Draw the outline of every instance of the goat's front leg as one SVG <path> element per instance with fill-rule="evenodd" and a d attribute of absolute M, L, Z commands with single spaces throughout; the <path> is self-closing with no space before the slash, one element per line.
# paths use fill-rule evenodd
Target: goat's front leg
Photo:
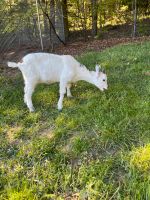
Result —
<path fill-rule="evenodd" d="M 71 84 L 67 84 L 67 97 L 72 97 L 72 95 L 70 89 L 71 88 Z"/>
<path fill-rule="evenodd" d="M 63 107 L 63 99 L 66 92 L 67 83 L 62 81 L 61 83 L 60 81 L 60 86 L 59 91 L 60 95 L 58 103 L 58 110 L 61 111 Z"/>

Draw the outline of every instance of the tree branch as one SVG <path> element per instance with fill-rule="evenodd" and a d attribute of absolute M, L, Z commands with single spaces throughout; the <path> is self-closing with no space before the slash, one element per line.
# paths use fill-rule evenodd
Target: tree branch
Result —
<path fill-rule="evenodd" d="M 43 8 L 41 4 L 40 0 L 38 0 L 40 6 L 43 13 L 48 19 L 49 23 L 51 26 L 55 34 L 60 42 L 64 45 L 66 45 L 66 43 L 61 39 L 57 33 L 55 28 L 48 14 Z"/>

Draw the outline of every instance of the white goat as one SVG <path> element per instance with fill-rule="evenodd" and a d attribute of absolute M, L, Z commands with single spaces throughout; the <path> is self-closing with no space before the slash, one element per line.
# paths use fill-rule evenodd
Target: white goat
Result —
<path fill-rule="evenodd" d="M 99 88 L 102 91 L 108 87 L 107 84 L 107 77 L 104 73 L 99 71 L 99 67 L 100 66 L 96 65 L 96 71 L 89 71 L 86 67 L 82 65 L 70 55 L 57 55 L 46 53 L 32 53 L 23 57 L 22 61 L 17 63 L 12 62 L 8 62 L 8 66 L 14 68 L 18 67 L 21 71 L 24 79 L 25 84 L 24 91 L 24 100 L 31 113 L 32 111 L 33 113 L 34 109 L 32 102 L 32 93 L 34 92 L 35 86 L 39 83 L 49 83 L 47 84 L 58 82 L 60 83 L 60 90 L 59 88 L 60 97 L 58 103 L 58 110 L 61 110 L 63 107 L 63 101 L 64 95 L 67 89 L 67 96 L 70 97 L 72 96 L 70 90 L 71 84 L 80 80 L 83 80 L 93 84 Z"/>

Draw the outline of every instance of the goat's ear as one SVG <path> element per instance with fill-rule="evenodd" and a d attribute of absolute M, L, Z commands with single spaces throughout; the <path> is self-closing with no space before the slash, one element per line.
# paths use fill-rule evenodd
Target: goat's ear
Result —
<path fill-rule="evenodd" d="M 98 78 L 99 74 L 99 73 L 101 69 L 100 65 L 96 64 L 95 68 L 96 72 L 96 75 Z"/>
<path fill-rule="evenodd" d="M 96 72 L 100 73 L 99 72 L 101 67 L 99 66 L 101 65 L 96 64 L 95 68 Z"/>
<path fill-rule="evenodd" d="M 103 73 L 106 74 L 106 70 L 104 69 Z"/>
<path fill-rule="evenodd" d="M 104 69 L 101 71 L 105 74 L 106 74 L 106 70 Z"/>

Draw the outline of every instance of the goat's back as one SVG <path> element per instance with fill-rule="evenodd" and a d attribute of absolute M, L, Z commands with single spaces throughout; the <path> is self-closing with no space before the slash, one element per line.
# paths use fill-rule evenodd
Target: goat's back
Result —
<path fill-rule="evenodd" d="M 22 59 L 23 61 L 20 68 L 25 78 L 27 77 L 31 77 L 33 79 L 37 79 L 39 83 L 40 82 L 44 82 L 48 83 L 59 82 L 61 77 L 63 73 L 67 76 L 68 74 L 73 73 L 75 68 L 78 63 L 72 56 L 66 55 L 58 55 L 46 53 L 32 53 L 27 55 Z"/>

